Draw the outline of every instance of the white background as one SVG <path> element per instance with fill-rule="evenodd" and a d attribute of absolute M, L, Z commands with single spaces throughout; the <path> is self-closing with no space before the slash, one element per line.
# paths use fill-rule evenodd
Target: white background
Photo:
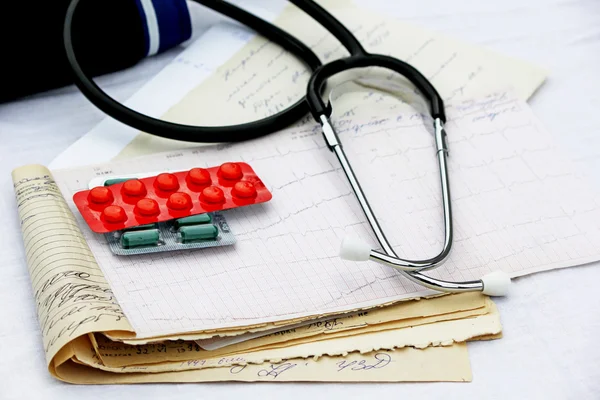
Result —
<path fill-rule="evenodd" d="M 178 398 L 284 398 L 288 399 L 323 398 L 432 398 L 455 399 L 475 398 L 492 399 L 600 399 L 600 301 L 598 297 L 599 263 L 516 279 L 510 298 L 498 300 L 505 335 L 502 340 L 469 344 L 475 381 L 468 384 L 201 384 L 110 386 L 73 386 L 56 381 L 47 373 L 17 218 L 10 176 L 11 168 L 30 163 L 47 164 L 102 119 L 102 115 L 73 88 L 67 88 L 0 106 L 0 377 L 0 398 L 118 399 L 143 397 L 147 399 Z M 548 128 L 572 151 L 580 156 L 600 185 L 600 159 L 586 159 L 586 149 L 597 149 L 600 144 L 600 6 L 599 0 L 489 0 L 485 1 L 399 0 L 359 0 L 361 4 L 408 21 L 539 64 L 550 71 L 550 78 L 530 101 L 531 106 Z M 173 58 L 180 51 L 176 49 L 165 54 L 146 60 L 134 68 L 99 80 L 111 95 L 122 101 L 128 98 Z M 221 19 L 193 3 L 192 10 L 195 37 Z M 268 0 L 254 0 L 268 5 Z"/>

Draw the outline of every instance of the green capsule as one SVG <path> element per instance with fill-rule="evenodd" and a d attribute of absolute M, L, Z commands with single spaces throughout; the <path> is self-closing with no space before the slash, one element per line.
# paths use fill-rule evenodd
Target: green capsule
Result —
<path fill-rule="evenodd" d="M 154 223 L 150 224 L 148 224 L 136 226 L 129 227 L 123 231 L 126 231 L 124 232 L 143 230 L 147 230 L 156 229 L 158 228 L 158 224 Z"/>
<path fill-rule="evenodd" d="M 182 218 L 176 220 L 176 226 L 178 227 L 191 225 L 208 224 L 212 223 L 212 217 L 209 213 L 200 214 L 194 215 L 188 217 Z"/>
<path fill-rule="evenodd" d="M 126 249 L 134 247 L 141 247 L 156 246 L 159 241 L 159 231 L 156 229 L 149 230 L 141 230 L 124 232 L 121 236 L 121 246 Z"/>
<path fill-rule="evenodd" d="M 181 227 L 178 231 L 180 233 L 181 237 L 183 243 L 188 243 L 201 240 L 214 240 L 218 235 L 218 231 L 217 227 L 211 224 L 204 224 L 202 225 L 195 225 L 185 226 Z"/>
<path fill-rule="evenodd" d="M 124 182 L 133 179 L 131 178 L 112 178 L 114 179 L 109 179 L 104 182 L 104 186 L 109 186 Z"/>

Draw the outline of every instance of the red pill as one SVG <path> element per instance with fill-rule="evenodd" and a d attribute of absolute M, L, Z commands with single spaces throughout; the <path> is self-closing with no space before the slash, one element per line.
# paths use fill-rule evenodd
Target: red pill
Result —
<path fill-rule="evenodd" d="M 186 193 L 177 192 L 170 195 L 167 201 L 167 207 L 174 210 L 184 210 L 192 208 L 192 200 L 190 196 Z"/>
<path fill-rule="evenodd" d="M 114 200 L 113 195 L 110 189 L 106 187 L 94 187 L 89 193 L 88 199 L 91 203 L 100 204 L 110 203 Z"/>
<path fill-rule="evenodd" d="M 251 182 L 245 181 L 240 181 L 235 184 L 232 190 L 232 194 L 237 197 L 242 198 L 249 198 L 253 197 L 257 195 L 257 191 L 255 187 Z"/>
<path fill-rule="evenodd" d="M 224 191 L 218 187 L 212 186 L 208 187 L 204 188 L 200 196 L 201 201 L 208 203 L 223 203 L 225 200 Z"/>
<path fill-rule="evenodd" d="M 238 180 L 243 177 L 243 173 L 241 168 L 239 164 L 235 163 L 228 162 L 221 165 L 219 169 L 219 176 L 224 179 L 231 180 Z"/>
<path fill-rule="evenodd" d="M 155 182 L 158 189 L 165 191 L 173 191 L 179 189 L 179 182 L 176 176 L 172 174 L 168 173 L 162 173 L 164 174 L 159 174 L 156 178 Z"/>
<path fill-rule="evenodd" d="M 193 184 L 200 185 L 209 185 L 211 182 L 211 177 L 209 171 L 205 169 L 201 168 L 194 168 L 189 171 L 188 175 L 189 179 Z"/>
<path fill-rule="evenodd" d="M 137 202 L 134 211 L 139 214 L 143 216 L 150 216 L 159 215 L 160 211 L 158 203 L 154 200 L 149 198 L 143 198 Z"/>
<path fill-rule="evenodd" d="M 129 196 L 138 197 L 146 195 L 147 191 L 145 186 L 143 182 L 138 179 L 133 179 L 127 181 L 123 183 L 122 190 L 121 188 L 123 194 Z"/>
<path fill-rule="evenodd" d="M 121 223 L 127 220 L 127 216 L 124 209 L 121 206 L 112 205 L 105 208 L 102 212 L 103 220 L 110 223 Z"/>

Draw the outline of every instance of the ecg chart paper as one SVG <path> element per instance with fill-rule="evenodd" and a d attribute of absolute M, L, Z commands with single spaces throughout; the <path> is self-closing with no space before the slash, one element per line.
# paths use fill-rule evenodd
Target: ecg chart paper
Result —
<path fill-rule="evenodd" d="M 236 245 L 195 251 L 124 257 L 112 255 L 103 237 L 92 233 L 80 217 L 79 224 L 114 293 L 139 337 L 248 325 L 328 313 L 337 313 L 433 293 L 412 283 L 392 269 L 373 262 L 358 263 L 340 260 L 337 253 L 344 234 L 358 235 L 376 247 L 376 243 L 335 156 L 325 146 L 319 127 L 310 122 L 250 142 L 188 149 L 107 164 L 54 172 L 57 183 L 73 208 L 70 197 L 97 176 L 214 166 L 227 161 L 249 162 L 274 195 L 271 202 L 224 212 L 237 241 Z M 504 91 L 480 99 L 463 101 L 448 105 L 449 173 L 454 215 L 454 246 L 446 264 L 428 274 L 453 281 L 476 279 L 499 268 L 514 277 L 539 271 L 582 264 L 600 259 L 600 212 L 598 191 L 578 172 L 524 102 Z M 439 175 L 429 117 L 408 105 L 384 106 L 375 96 L 365 97 L 380 106 L 367 108 L 371 116 L 348 107 L 335 121 L 349 157 L 375 212 L 399 255 L 408 258 L 427 258 L 440 251 L 443 235 Z M 337 104 L 344 109 L 343 97 Z"/>

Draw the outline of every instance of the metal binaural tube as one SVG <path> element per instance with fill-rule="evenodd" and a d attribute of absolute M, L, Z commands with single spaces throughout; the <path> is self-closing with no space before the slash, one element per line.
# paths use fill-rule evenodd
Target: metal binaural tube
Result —
<path fill-rule="evenodd" d="M 448 151 L 443 123 L 438 117 L 434 122 L 436 147 L 440 173 L 444 219 L 444 242 L 443 247 L 439 254 L 433 258 L 421 260 L 409 260 L 398 257 L 386 237 L 366 197 L 346 155 L 336 132 L 326 115 L 320 115 L 320 121 L 322 126 L 323 134 L 329 148 L 335 153 L 363 211 L 384 253 L 372 249 L 369 256 L 371 260 L 387 265 L 396 269 L 409 279 L 414 282 L 431 289 L 446 292 L 480 291 L 484 289 L 483 282 L 479 280 L 460 282 L 452 282 L 436 279 L 422 274 L 418 271 L 433 269 L 441 265 L 449 254 L 452 244 L 452 215 L 448 174 L 447 167 L 447 155 Z"/>

